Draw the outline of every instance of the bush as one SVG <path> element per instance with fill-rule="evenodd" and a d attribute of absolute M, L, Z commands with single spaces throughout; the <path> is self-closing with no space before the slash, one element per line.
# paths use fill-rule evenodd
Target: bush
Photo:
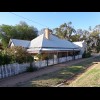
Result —
<path fill-rule="evenodd" d="M 91 57 L 91 53 L 89 52 L 85 53 L 87 52 L 85 51 L 82 56 L 82 58 L 86 58 Z"/>
<path fill-rule="evenodd" d="M 8 47 L 6 51 L 7 53 L 11 58 L 11 62 L 10 63 L 16 62 L 20 63 L 31 62 L 33 61 L 33 56 L 32 58 L 31 54 L 30 54 L 26 51 L 27 50 L 22 47 L 14 46 L 16 47 L 9 48 Z"/>
<path fill-rule="evenodd" d="M 33 57 L 29 54 L 28 53 L 26 61 L 29 62 L 33 62 L 34 61 L 34 57 Z"/>
<path fill-rule="evenodd" d="M 27 68 L 27 72 L 33 72 L 38 70 L 38 68 L 34 66 L 33 67 L 31 63 L 30 62 L 30 67 Z"/>
<path fill-rule="evenodd" d="M 1 52 L 0 53 L 0 65 L 8 64 L 12 61 L 11 60 L 10 56 L 5 53 Z"/>
<path fill-rule="evenodd" d="M 86 55 L 86 57 L 91 57 L 91 53 L 89 51 Z"/>
<path fill-rule="evenodd" d="M 0 65 L 8 64 L 17 62 L 18 63 L 32 62 L 34 61 L 34 59 L 31 54 L 30 54 L 26 51 L 27 50 L 21 47 L 13 47 L 11 48 L 5 48 L 4 50 L 0 51 Z"/>

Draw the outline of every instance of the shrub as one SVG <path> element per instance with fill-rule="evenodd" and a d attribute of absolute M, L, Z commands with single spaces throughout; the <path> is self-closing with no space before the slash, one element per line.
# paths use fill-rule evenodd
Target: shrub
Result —
<path fill-rule="evenodd" d="M 1 52 L 0 53 L 0 65 L 2 65 L 3 58 Z"/>
<path fill-rule="evenodd" d="M 85 51 L 82 56 L 82 58 L 86 58 L 91 57 L 91 53 L 89 52 L 85 53 L 87 52 Z"/>
<path fill-rule="evenodd" d="M 34 57 L 33 57 L 29 54 L 28 53 L 26 60 L 28 62 L 33 62 L 34 61 Z"/>
<path fill-rule="evenodd" d="M 33 67 L 31 62 L 30 64 L 30 67 L 27 68 L 27 72 L 33 72 L 38 70 L 38 68 L 34 66 Z"/>
<path fill-rule="evenodd" d="M 27 52 L 26 49 L 25 49 L 21 47 L 13 47 L 11 48 L 5 48 L 4 50 L 0 51 L 0 65 L 8 64 L 17 62 L 18 63 L 32 62 L 33 62 L 34 59 L 33 59 L 32 55 Z"/>
<path fill-rule="evenodd" d="M 33 56 L 32 58 L 31 54 L 30 54 L 26 51 L 27 50 L 22 47 L 14 46 L 16 47 L 8 48 L 7 51 L 7 55 L 8 53 L 10 57 L 11 55 L 11 59 L 12 59 L 10 63 L 15 62 L 21 63 L 28 62 L 32 62 L 33 60 Z"/>
<path fill-rule="evenodd" d="M 12 61 L 11 60 L 10 56 L 5 53 L 4 52 L 3 50 L 1 53 L 0 51 L 0 65 L 8 64 Z"/>
<path fill-rule="evenodd" d="M 89 51 L 86 55 L 86 57 L 91 57 L 91 53 Z"/>

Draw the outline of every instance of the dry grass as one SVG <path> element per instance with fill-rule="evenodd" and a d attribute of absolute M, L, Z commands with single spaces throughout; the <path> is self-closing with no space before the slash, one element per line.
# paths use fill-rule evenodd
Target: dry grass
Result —
<path fill-rule="evenodd" d="M 93 66 L 86 71 L 86 72 L 81 75 L 74 81 L 68 86 L 73 87 L 100 87 L 100 62 L 98 62 L 98 64 L 93 65 Z"/>
<path fill-rule="evenodd" d="M 83 72 L 86 69 L 91 65 L 92 65 L 94 61 L 100 61 L 100 57 L 97 57 L 94 59 L 83 61 L 74 65 L 63 68 L 55 72 L 53 72 L 46 74 L 43 75 L 35 78 L 23 83 L 19 84 L 16 85 L 19 87 L 52 87 L 57 85 L 62 82 L 66 80 L 69 80 L 71 78 L 75 78 L 76 75 Z M 88 84 L 88 86 L 91 86 L 88 80 L 90 79 L 92 83 L 93 80 L 93 82 L 94 84 L 96 80 L 99 84 L 100 83 L 100 79 L 99 81 L 98 79 L 100 76 L 100 68 L 98 68 L 100 65 L 98 65 L 97 69 L 95 69 L 88 72 L 90 73 L 85 73 L 87 74 L 79 79 L 78 77 L 78 81 L 75 82 L 69 85 L 65 85 L 68 86 L 82 86 L 80 85 L 84 84 L 84 86 Z M 74 85 L 74 84 L 78 84 L 81 80 L 83 82 L 78 85 Z M 96 72 L 97 74 L 98 72 L 99 76 L 95 76 L 97 75 Z M 93 76 L 95 78 L 92 80 Z M 90 75 L 88 74 L 91 73 Z"/>

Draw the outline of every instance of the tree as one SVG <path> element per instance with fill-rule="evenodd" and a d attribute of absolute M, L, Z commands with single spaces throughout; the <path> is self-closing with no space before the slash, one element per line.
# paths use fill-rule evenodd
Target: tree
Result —
<path fill-rule="evenodd" d="M 88 47 L 88 48 L 92 50 L 92 52 L 99 52 L 100 50 L 100 25 L 97 25 L 93 28 L 95 29 L 91 29 L 89 34 L 90 34 L 88 38 L 86 39 Z"/>
<path fill-rule="evenodd" d="M 31 54 L 28 53 L 25 48 L 17 46 L 14 47 L 5 49 L 7 56 L 8 54 L 11 59 L 13 64 L 13 62 L 16 62 L 20 63 L 27 62 L 32 62 L 33 60 L 33 56 L 32 58 Z"/>
<path fill-rule="evenodd" d="M 0 51 L 4 49 L 3 48 L 2 43 L 0 38 Z"/>
<path fill-rule="evenodd" d="M 21 21 L 18 25 L 13 26 L 9 25 L 4 25 L 4 24 L 0 26 L 1 32 L 0 31 L 0 36 L 2 40 L 2 43 L 4 47 L 8 47 L 7 46 L 9 42 L 10 38 L 20 39 L 25 40 L 31 40 L 37 37 L 38 33 L 37 35 L 38 30 L 34 27 L 33 26 L 29 26 L 26 22 Z"/>
<path fill-rule="evenodd" d="M 81 38 L 81 35 L 79 34 L 74 34 L 76 35 L 72 35 L 71 38 L 72 42 L 76 42 L 81 40 L 80 36 Z"/>
<path fill-rule="evenodd" d="M 59 26 L 61 27 L 57 28 L 56 27 L 53 31 L 54 33 L 55 34 L 62 39 L 65 39 L 70 40 L 70 38 L 73 32 L 74 34 L 76 32 L 74 28 L 71 26 L 72 22 L 67 22 L 69 23 L 65 23 Z"/>

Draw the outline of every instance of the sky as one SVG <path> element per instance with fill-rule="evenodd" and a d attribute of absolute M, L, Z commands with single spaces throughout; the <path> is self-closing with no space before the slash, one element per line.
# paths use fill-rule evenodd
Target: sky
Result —
<path fill-rule="evenodd" d="M 43 29 L 41 28 L 45 28 L 47 27 L 51 29 L 53 29 L 59 27 L 61 24 L 70 22 L 71 20 L 72 24 L 72 27 L 73 25 L 75 29 L 84 29 L 88 30 L 88 29 L 90 25 L 93 29 L 96 25 L 99 25 L 100 23 L 100 12 L 14 12 L 10 13 L 12 12 L 0 12 L 0 25 L 4 24 L 9 25 L 15 25 L 19 23 L 21 21 L 25 21 L 28 25 L 36 27 L 39 30 Z M 25 17 L 26 19 L 19 17 L 20 16 Z M 33 21 L 28 21 L 30 20 L 31 20 Z M 16 14 L 18 15 L 13 15 Z M 15 13 L 13 14 L 11 13 Z M 27 19 L 30 19 L 28 20 Z M 43 25 L 40 25 L 41 24 Z"/>

